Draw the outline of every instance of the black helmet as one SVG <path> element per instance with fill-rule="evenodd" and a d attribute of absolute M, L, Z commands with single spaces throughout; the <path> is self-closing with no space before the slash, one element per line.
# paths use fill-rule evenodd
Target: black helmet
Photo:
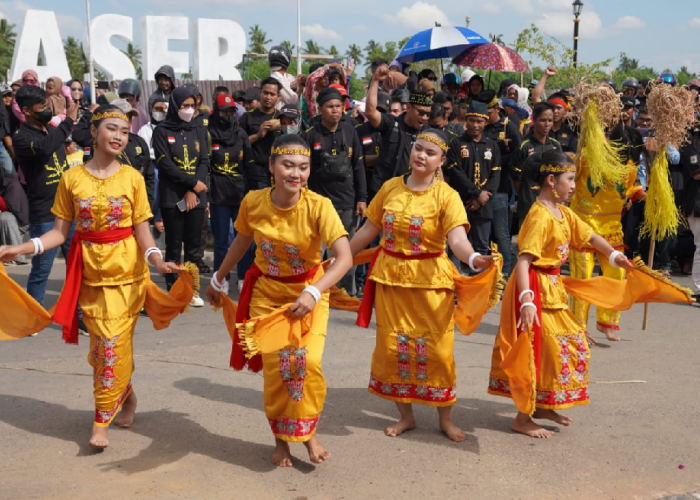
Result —
<path fill-rule="evenodd" d="M 630 77 L 631 78 L 626 78 L 622 83 L 621 85 L 622 89 L 629 88 L 634 89 L 636 92 L 637 88 L 638 90 L 639 84 L 636 78 Z"/>
<path fill-rule="evenodd" d="M 273 46 L 270 50 L 268 56 L 269 66 L 281 66 L 285 68 L 288 68 L 291 62 L 292 56 L 291 52 L 284 46 Z"/>
<path fill-rule="evenodd" d="M 141 94 L 141 89 L 139 83 L 134 79 L 125 79 L 121 81 L 118 87 L 118 95 L 127 94 L 133 95 L 138 100 Z"/>
<path fill-rule="evenodd" d="M 605 78 L 601 80 L 601 83 L 604 83 L 610 86 L 613 90 L 617 91 L 617 88 L 615 84 L 613 79 L 609 78 Z"/>

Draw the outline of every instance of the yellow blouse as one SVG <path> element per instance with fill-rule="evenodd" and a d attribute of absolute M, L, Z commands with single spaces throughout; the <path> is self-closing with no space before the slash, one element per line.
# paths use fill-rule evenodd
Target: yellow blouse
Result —
<path fill-rule="evenodd" d="M 382 230 L 383 236 L 380 243 L 386 250 L 411 256 L 427 253 L 438 253 L 445 250 L 447 234 L 456 227 L 463 225 L 468 232 L 469 224 L 464 206 L 457 192 L 444 182 L 438 181 L 425 191 L 413 191 L 406 186 L 404 176 L 402 176 L 386 181 L 371 203 L 365 214 L 369 221 Z M 380 251 L 370 277 L 373 281 L 387 285 L 418 288 L 441 289 L 445 288 L 454 289 L 454 266 L 444 252 L 440 257 L 422 260 L 416 259 L 402 259 Z"/>
<path fill-rule="evenodd" d="M 132 227 L 153 217 L 149 207 L 144 179 L 138 171 L 127 165 L 121 165 L 118 171 L 106 179 L 100 179 L 89 173 L 83 165 L 67 170 L 61 178 L 52 211 L 59 218 L 77 223 L 76 230 L 80 232 L 90 232 L 111 230 Z M 144 255 L 133 236 L 112 244 L 96 244 L 82 241 L 84 263 L 83 284 L 91 286 L 116 285 L 131 283 L 143 279 L 150 274 Z"/>
<path fill-rule="evenodd" d="M 559 205 L 563 218 L 558 218 L 537 199 L 528 213 L 518 235 L 519 255 L 529 254 L 534 257 L 532 264 L 538 267 L 552 269 L 560 267 L 568 261 L 568 253 L 570 245 L 579 248 L 588 243 L 593 233 L 593 229 L 579 218 L 572 210 L 562 205 Z M 568 297 L 564 288 L 557 276 L 552 276 L 538 271 L 539 282 L 543 308 L 556 309 L 564 309 L 568 307 Z"/>
<path fill-rule="evenodd" d="M 329 199 L 303 188 L 300 200 L 290 209 L 282 209 L 274 205 L 270 196 L 272 188 L 267 188 L 262 190 L 252 191 L 245 196 L 241 203 L 235 225 L 236 231 L 253 237 L 257 246 L 255 258 L 255 263 L 264 274 L 274 276 L 291 276 L 305 273 L 320 264 L 322 243 L 329 247 L 339 238 L 347 235 L 338 215 Z"/>
<path fill-rule="evenodd" d="M 602 188 L 594 188 L 591 182 L 589 169 L 584 162 L 580 162 L 576 177 L 576 185 L 575 192 L 570 205 L 573 210 L 581 219 L 592 227 L 595 232 L 603 237 L 614 247 L 623 245 L 624 237 L 621 222 L 622 213 L 626 200 L 635 196 L 636 192 L 643 188 L 634 185 L 636 178 L 636 169 L 628 166 L 629 172 L 625 182 L 614 185 L 608 183 Z M 583 247 L 573 246 L 579 249 Z"/>

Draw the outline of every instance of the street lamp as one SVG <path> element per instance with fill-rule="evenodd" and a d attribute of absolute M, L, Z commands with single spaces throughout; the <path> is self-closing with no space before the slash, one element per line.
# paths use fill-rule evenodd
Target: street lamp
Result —
<path fill-rule="evenodd" d="M 577 66 L 577 57 L 579 33 L 579 18 L 584 3 L 580 0 L 575 0 L 572 5 L 575 18 L 574 21 L 574 42 L 573 63 L 573 67 L 576 68 Z"/>

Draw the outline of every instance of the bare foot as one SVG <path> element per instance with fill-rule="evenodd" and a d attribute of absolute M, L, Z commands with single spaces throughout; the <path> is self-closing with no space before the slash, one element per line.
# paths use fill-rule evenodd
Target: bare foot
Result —
<path fill-rule="evenodd" d="M 118 416 L 114 419 L 114 423 L 117 427 L 124 428 L 130 428 L 133 424 L 134 416 L 136 409 L 137 403 L 137 399 L 135 393 L 132 388 L 131 392 L 123 404 L 120 412 Z"/>
<path fill-rule="evenodd" d="M 456 442 L 461 442 L 465 440 L 466 436 L 465 432 L 454 424 L 451 418 L 451 414 L 452 406 L 447 407 L 438 407 L 438 411 L 441 430 L 446 434 L 448 438 Z"/>
<path fill-rule="evenodd" d="M 314 434 L 309 440 L 304 443 L 309 453 L 309 457 L 312 463 L 321 463 L 331 458 L 330 452 L 326 451 L 321 444 L 317 436 Z"/>
<path fill-rule="evenodd" d="M 619 341 L 622 339 L 621 338 L 615 335 L 614 332 L 613 328 L 609 327 L 604 327 L 598 323 L 597 326 L 598 331 L 605 334 L 606 338 L 610 341 Z"/>
<path fill-rule="evenodd" d="M 385 429 L 385 435 L 392 437 L 396 437 L 404 432 L 416 428 L 416 423 L 415 418 L 413 413 L 412 404 L 396 402 L 396 405 L 401 417 L 399 422 Z"/>
<path fill-rule="evenodd" d="M 102 450 L 109 446 L 108 433 L 108 427 L 103 427 L 93 426 L 92 436 L 88 444 L 93 448 Z"/>
<path fill-rule="evenodd" d="M 594 338 L 589 335 L 588 331 L 585 332 L 585 333 L 587 341 L 589 345 L 589 346 L 596 345 L 597 343 L 597 342 Z"/>
<path fill-rule="evenodd" d="M 533 415 L 533 418 L 538 419 L 546 419 L 554 422 L 564 426 L 569 426 L 573 421 L 570 417 L 560 414 L 553 410 L 537 409 Z"/>
<path fill-rule="evenodd" d="M 519 412 L 514 420 L 511 427 L 514 432 L 518 432 L 530 437 L 546 439 L 552 436 L 554 432 L 543 428 L 538 425 L 526 414 Z"/>
<path fill-rule="evenodd" d="M 292 457 L 289 446 L 288 442 L 275 438 L 276 444 L 275 450 L 272 455 L 271 460 L 272 463 L 279 467 L 292 467 Z"/>

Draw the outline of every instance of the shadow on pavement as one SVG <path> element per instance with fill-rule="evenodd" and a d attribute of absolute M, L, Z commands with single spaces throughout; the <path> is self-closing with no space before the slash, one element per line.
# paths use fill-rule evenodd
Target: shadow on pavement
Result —
<path fill-rule="evenodd" d="M 277 469 L 269 460 L 274 447 L 245 441 L 230 437 L 213 434 L 197 423 L 187 418 L 187 414 L 163 410 L 137 413 L 134 427 L 128 430 L 110 427 L 110 439 L 113 446 L 119 446 L 120 434 L 124 432 L 134 432 L 150 439 L 151 443 L 134 457 L 119 460 L 103 465 L 103 471 L 117 470 L 129 474 L 152 470 L 164 465 L 176 462 L 193 452 L 256 472 L 267 472 Z M 24 431 L 76 443 L 80 448 L 78 456 L 95 455 L 95 451 L 88 446 L 89 427 L 94 415 L 93 411 L 73 410 L 61 405 L 20 396 L 0 395 L 0 420 Z M 300 465 L 303 472 L 314 467 Z"/>

